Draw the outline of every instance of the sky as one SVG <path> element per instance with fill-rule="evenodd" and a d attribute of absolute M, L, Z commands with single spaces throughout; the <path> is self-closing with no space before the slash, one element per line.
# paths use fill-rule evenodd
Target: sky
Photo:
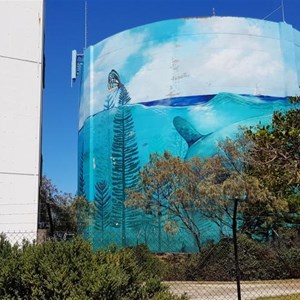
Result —
<path fill-rule="evenodd" d="M 71 51 L 75 49 L 82 54 L 85 43 L 84 9 L 85 5 L 85 0 L 45 0 L 45 87 L 43 99 L 43 129 L 42 144 L 43 162 L 42 171 L 61 191 L 75 194 L 77 189 L 77 152 L 79 112 L 79 79 L 71 88 Z M 87 33 L 86 37 L 87 47 L 96 43 L 119 32 L 138 26 L 158 21 L 185 17 L 206 16 L 232 16 L 256 18 L 279 22 L 284 20 L 300 31 L 300 20 L 299 16 L 300 0 L 284 0 L 284 15 L 280 7 L 282 0 L 148 0 L 87 0 Z"/>

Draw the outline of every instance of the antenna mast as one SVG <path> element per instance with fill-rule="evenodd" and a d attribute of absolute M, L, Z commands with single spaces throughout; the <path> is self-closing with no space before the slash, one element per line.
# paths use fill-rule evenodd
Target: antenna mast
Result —
<path fill-rule="evenodd" d="M 84 19 L 84 51 L 87 47 L 87 38 L 88 34 L 87 21 L 87 11 L 88 9 L 87 4 L 87 0 L 85 0 L 85 5 L 84 14 L 85 12 Z"/>
<path fill-rule="evenodd" d="M 81 54 L 77 53 L 76 49 L 72 51 L 71 66 L 71 87 L 76 80 L 79 75 L 83 64 L 84 52 L 86 50 L 87 46 L 87 37 L 88 33 L 87 26 L 87 0 L 84 0 L 84 44 L 83 53 Z"/>
<path fill-rule="evenodd" d="M 285 23 L 285 17 L 284 4 L 284 0 L 281 0 L 282 15 L 283 22 Z"/>

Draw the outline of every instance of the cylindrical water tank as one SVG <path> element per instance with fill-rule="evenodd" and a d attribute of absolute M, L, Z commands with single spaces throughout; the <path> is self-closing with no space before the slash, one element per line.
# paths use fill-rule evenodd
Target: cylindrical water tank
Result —
<path fill-rule="evenodd" d="M 227 17 L 211 17 L 170 20 L 158 22 L 130 29 L 110 37 L 87 49 L 84 54 L 79 121 L 78 191 L 96 204 L 96 216 L 92 226 L 88 229 L 96 246 L 104 247 L 113 243 L 119 245 L 134 245 L 145 242 L 153 251 L 196 251 L 195 244 L 192 236 L 177 219 L 171 219 L 164 210 L 159 214 L 150 215 L 138 210 L 125 208 L 126 189 L 134 185 L 140 168 L 148 162 L 150 153 L 167 151 L 186 160 L 195 156 L 203 157 L 215 154 L 217 142 L 227 137 L 233 137 L 242 125 L 246 126 L 269 122 L 274 110 L 285 110 L 289 108 L 287 97 L 299 94 L 300 70 L 300 33 L 288 24 L 247 18 Z M 218 239 L 218 229 L 213 223 L 200 217 L 198 223 L 202 233 L 202 240 Z M 177 223 L 176 233 L 165 231 L 163 227 L 171 221 Z"/>

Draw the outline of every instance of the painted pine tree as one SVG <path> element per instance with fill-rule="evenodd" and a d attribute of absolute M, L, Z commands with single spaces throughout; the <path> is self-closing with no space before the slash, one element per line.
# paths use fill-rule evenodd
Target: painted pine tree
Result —
<path fill-rule="evenodd" d="M 85 197 L 85 188 L 84 171 L 84 145 L 82 144 L 80 156 L 79 160 L 78 179 L 78 190 L 77 192 L 78 196 L 82 196 Z"/>
<path fill-rule="evenodd" d="M 109 94 L 106 99 L 104 105 L 104 110 L 109 110 L 115 107 L 114 99 L 112 95 L 110 94 Z"/>
<path fill-rule="evenodd" d="M 95 188 L 96 190 L 94 202 L 96 211 L 95 214 L 95 228 L 100 235 L 100 245 L 103 245 L 103 243 L 105 236 L 105 230 L 110 224 L 110 214 L 111 196 L 109 192 L 109 188 L 107 182 L 104 180 L 102 180 L 96 184 Z"/>
<path fill-rule="evenodd" d="M 126 190 L 131 188 L 136 185 L 138 178 L 139 166 L 138 149 L 134 127 L 134 123 L 131 111 L 131 107 L 127 105 L 131 99 L 128 92 L 125 87 L 121 82 L 118 73 L 112 69 L 109 76 L 109 87 L 117 87 L 119 91 L 119 101 L 117 110 L 113 122 L 113 134 L 114 132 L 112 147 L 112 182 L 113 188 L 112 195 L 113 199 L 112 216 L 112 225 L 115 227 L 120 227 L 121 231 L 122 245 L 127 246 L 127 229 L 136 225 L 139 216 L 135 210 L 130 208 L 125 208 L 125 202 L 127 197 Z"/>

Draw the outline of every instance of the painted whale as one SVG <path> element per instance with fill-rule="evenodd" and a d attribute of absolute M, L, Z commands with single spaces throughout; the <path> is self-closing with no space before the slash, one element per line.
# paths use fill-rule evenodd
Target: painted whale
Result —
<path fill-rule="evenodd" d="M 187 143 L 188 147 L 188 150 L 185 159 L 188 159 L 194 156 L 198 152 L 198 148 L 202 149 L 201 148 L 201 146 L 203 142 L 206 138 L 212 134 L 213 133 L 206 134 L 204 135 L 198 132 L 193 126 L 193 125 L 183 118 L 179 116 L 176 116 L 173 120 L 173 124 L 178 133 L 180 134 Z"/>
<path fill-rule="evenodd" d="M 183 118 L 179 116 L 174 117 L 173 122 L 174 127 L 186 142 L 188 146 L 187 152 L 184 159 L 189 159 L 196 156 L 202 157 L 202 158 L 211 156 L 217 153 L 218 147 L 218 142 L 223 140 L 227 137 L 234 138 L 238 131 L 242 126 L 253 126 L 260 122 L 261 124 L 265 124 L 269 123 L 272 117 L 272 113 L 267 115 L 261 116 L 245 119 L 239 122 L 236 122 L 229 125 L 221 128 L 213 132 L 206 134 L 202 134 L 198 132 L 192 124 Z"/>

